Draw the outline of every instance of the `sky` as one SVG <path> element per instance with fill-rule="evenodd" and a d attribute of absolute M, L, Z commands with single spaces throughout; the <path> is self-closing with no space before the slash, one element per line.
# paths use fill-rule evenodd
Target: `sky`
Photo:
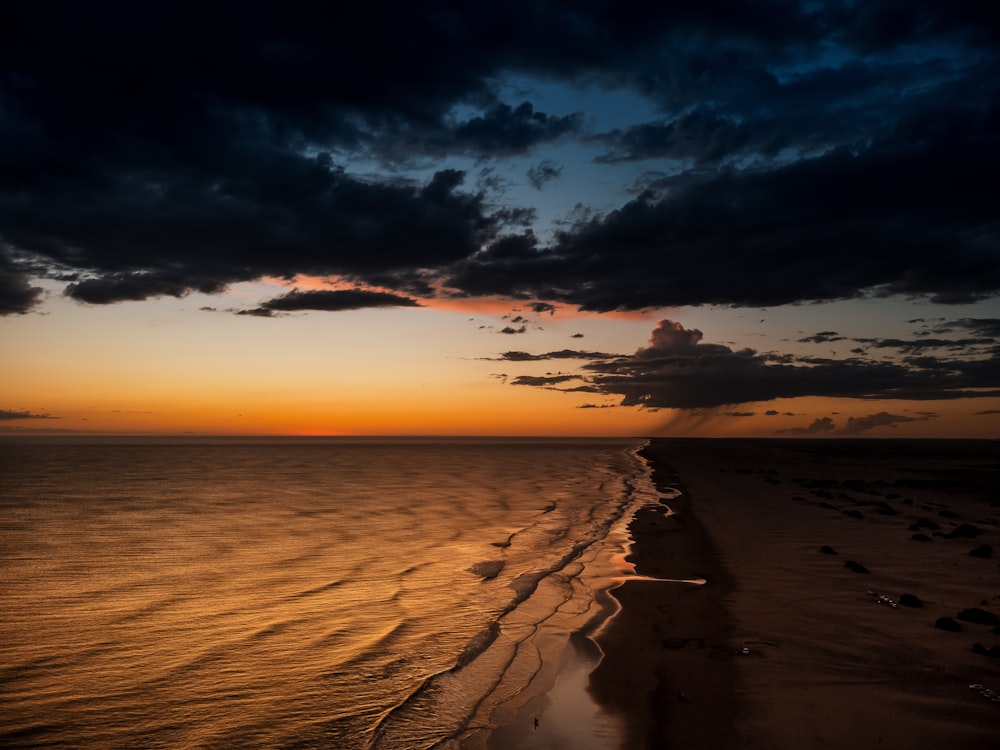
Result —
<path fill-rule="evenodd" d="M 0 434 L 148 434 L 1000 437 L 1000 14 L 993 3 L 970 0 L 763 1 L 419 3 L 15 2 L 0 12 Z"/>

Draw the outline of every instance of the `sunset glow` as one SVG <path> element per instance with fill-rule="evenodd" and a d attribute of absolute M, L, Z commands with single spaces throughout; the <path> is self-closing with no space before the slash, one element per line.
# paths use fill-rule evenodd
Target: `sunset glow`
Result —
<path fill-rule="evenodd" d="M 997 55 L 979 21 L 929 17 L 883 37 L 879 25 L 791 3 L 785 13 L 668 11 L 638 19 L 623 11 L 582 11 L 577 25 L 552 8 L 518 31 L 486 10 L 457 14 L 451 26 L 413 5 L 383 35 L 346 46 L 280 12 L 242 9 L 239 25 L 200 18 L 198 34 L 157 10 L 69 8 L 56 22 L 24 11 L 22 39 L 4 58 L 0 203 L 0 434 L 73 433 L 821 436 L 1000 437 L 1000 259 L 992 181 L 1000 156 L 996 109 Z M 148 52 L 121 29 L 148 30 Z M 384 66 L 358 65 L 376 48 Z"/>

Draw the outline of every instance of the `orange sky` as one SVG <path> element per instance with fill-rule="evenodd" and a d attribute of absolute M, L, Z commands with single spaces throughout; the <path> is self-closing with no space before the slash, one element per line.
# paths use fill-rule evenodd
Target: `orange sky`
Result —
<path fill-rule="evenodd" d="M 5 409 L 35 416 L 0 421 L 2 433 L 46 432 L 349 435 L 407 434 L 639 436 L 652 435 L 728 436 L 845 435 L 849 420 L 883 412 L 914 420 L 868 430 L 866 436 L 961 437 L 1000 437 L 997 416 L 978 412 L 1000 409 L 1000 398 L 918 402 L 807 398 L 697 410 L 647 409 L 619 406 L 620 397 L 511 385 L 514 376 L 574 371 L 579 361 L 510 362 L 496 360 L 504 350 L 543 352 L 569 348 L 631 355 L 646 343 L 660 313 L 620 316 L 526 314 L 514 302 L 492 301 L 477 306 L 472 301 L 421 308 L 302 313 L 271 319 L 232 315 L 225 305 L 272 290 L 247 287 L 223 298 L 186 298 L 86 307 L 52 295 L 43 314 L 9 317 L 0 322 L 8 352 L 0 371 Z M 766 313 L 775 321 L 762 332 L 745 322 L 757 318 L 757 311 L 694 309 L 666 312 L 700 326 L 709 338 L 762 349 L 792 346 L 789 326 L 802 325 L 802 310 L 783 320 L 780 310 Z M 499 333 L 517 313 L 528 319 L 524 335 Z M 829 417 L 831 429 L 808 432 L 814 421 Z"/>

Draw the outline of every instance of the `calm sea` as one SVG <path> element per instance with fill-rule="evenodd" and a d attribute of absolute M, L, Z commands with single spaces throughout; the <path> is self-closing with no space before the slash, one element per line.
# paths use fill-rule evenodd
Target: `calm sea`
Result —
<path fill-rule="evenodd" d="M 540 690 L 541 645 L 593 624 L 602 610 L 595 598 L 622 570 L 623 526 L 632 508 L 657 499 L 636 441 L 480 440 L 214 439 L 112 440 L 48 438 L 0 442 L 0 745 L 7 747 L 198 748 L 412 748 L 484 746 L 489 734 L 531 690 Z"/>

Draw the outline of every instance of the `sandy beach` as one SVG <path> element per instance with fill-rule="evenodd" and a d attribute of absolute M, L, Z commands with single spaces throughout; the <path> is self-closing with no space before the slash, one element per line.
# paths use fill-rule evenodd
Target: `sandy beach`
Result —
<path fill-rule="evenodd" d="M 983 748 L 1000 746 L 1000 689 L 1000 443 L 983 441 L 690 440 L 661 439 L 645 450 L 661 488 L 681 486 L 684 494 L 670 502 L 673 516 L 650 507 L 632 521 L 633 559 L 640 575 L 671 579 L 706 579 L 705 585 L 635 580 L 613 591 L 623 608 L 597 637 L 605 657 L 591 677 L 590 688 L 597 701 L 626 722 L 625 748 Z"/>

